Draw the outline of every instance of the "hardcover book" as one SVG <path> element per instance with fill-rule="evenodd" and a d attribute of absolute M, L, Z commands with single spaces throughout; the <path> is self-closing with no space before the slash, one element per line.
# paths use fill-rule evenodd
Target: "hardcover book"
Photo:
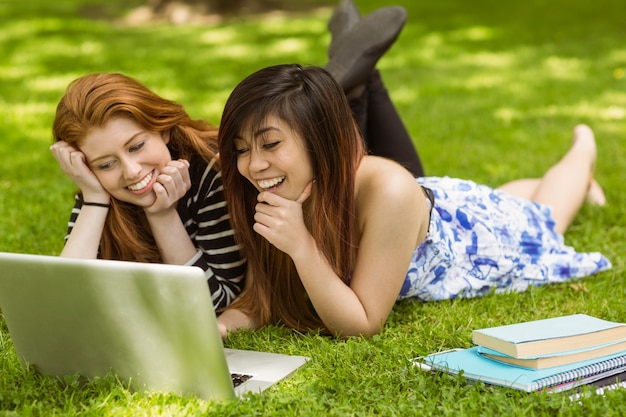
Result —
<path fill-rule="evenodd" d="M 474 330 L 472 334 L 472 340 L 474 344 L 486 347 L 514 358 L 530 358 L 601 346 L 626 339 L 626 324 L 608 321 L 582 314 L 571 315 L 527 322 Z"/>
<path fill-rule="evenodd" d="M 540 355 L 532 358 L 516 358 L 488 348 L 482 346 L 478 346 L 478 352 L 485 357 L 494 360 L 525 368 L 536 369 L 542 369 L 569 364 L 621 352 L 626 352 L 626 340 L 622 340 L 618 342 L 602 345 L 596 347 L 565 352 L 557 354 Z"/>

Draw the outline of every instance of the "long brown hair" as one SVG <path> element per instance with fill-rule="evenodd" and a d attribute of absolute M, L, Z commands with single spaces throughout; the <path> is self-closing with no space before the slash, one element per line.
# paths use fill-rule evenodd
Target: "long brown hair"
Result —
<path fill-rule="evenodd" d="M 259 320 L 258 325 L 280 322 L 290 327 L 303 331 L 324 327 L 309 301 L 291 258 L 253 231 L 256 199 L 258 192 L 237 170 L 237 155 L 233 139 L 241 136 L 245 127 L 257 125 L 269 116 L 279 117 L 294 129 L 303 139 L 311 161 L 315 179 L 314 192 L 303 206 L 306 225 L 335 272 L 347 285 L 356 259 L 356 220 L 354 191 L 356 171 L 365 151 L 363 142 L 342 89 L 324 69 L 316 67 L 303 68 L 298 65 L 279 65 L 260 70 L 244 79 L 232 92 L 225 106 L 218 138 L 224 188 L 236 237 L 242 247 L 252 273 L 252 286 L 231 307 L 241 309 Z"/>
<path fill-rule="evenodd" d="M 173 158 L 190 159 L 197 154 L 209 163 L 216 157 L 217 137 L 217 128 L 202 120 L 192 120 L 181 105 L 169 100 L 162 98 L 134 79 L 122 74 L 110 73 L 85 75 L 71 82 L 58 105 L 52 128 L 54 141 L 64 141 L 78 149 L 90 129 L 103 127 L 110 119 L 117 117 L 128 117 L 135 121 L 145 129 L 156 132 L 169 132 L 168 146 Z M 145 262 L 160 262 L 161 258 L 145 216 L 144 210 L 140 207 L 112 198 L 111 205 L 100 242 L 100 258 Z"/>

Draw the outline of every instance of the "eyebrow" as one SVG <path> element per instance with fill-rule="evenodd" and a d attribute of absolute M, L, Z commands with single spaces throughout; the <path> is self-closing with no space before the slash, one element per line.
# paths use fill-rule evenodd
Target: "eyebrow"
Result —
<path fill-rule="evenodd" d="M 144 131 L 146 130 L 141 130 L 135 134 L 130 137 L 123 145 L 123 147 L 125 147 L 131 142 L 136 139 L 136 137 L 146 132 Z M 87 160 L 88 165 L 91 165 L 102 159 L 106 159 L 109 155 L 102 155 L 104 156 L 99 156 L 91 160 Z"/>
<path fill-rule="evenodd" d="M 282 132 L 282 130 L 277 127 L 271 126 L 265 126 L 260 128 L 253 132 L 252 137 L 256 139 L 269 131 L 273 131 Z M 245 139 L 240 135 L 236 135 L 233 140 L 238 140 L 245 141 Z"/>

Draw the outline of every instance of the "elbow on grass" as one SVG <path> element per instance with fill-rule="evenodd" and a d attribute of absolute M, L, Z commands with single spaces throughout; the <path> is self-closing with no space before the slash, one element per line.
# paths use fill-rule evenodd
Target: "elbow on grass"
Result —
<path fill-rule="evenodd" d="M 331 331 L 333 335 L 337 338 L 344 339 L 352 337 L 370 338 L 376 335 L 380 334 L 384 326 L 385 323 L 371 326 L 364 326 L 363 328 L 345 329 L 343 331 L 339 329 L 335 329 Z"/>

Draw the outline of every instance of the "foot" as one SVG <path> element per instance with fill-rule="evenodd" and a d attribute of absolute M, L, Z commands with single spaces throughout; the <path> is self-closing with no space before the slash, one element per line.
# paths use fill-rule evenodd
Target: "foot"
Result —
<path fill-rule="evenodd" d="M 336 44 L 333 48 L 333 54 L 326 67 L 326 68 L 346 91 L 350 91 L 354 87 L 365 82 L 375 67 L 379 59 L 390 47 L 398 37 L 405 23 L 407 14 L 404 8 L 396 6 L 391 6 L 376 10 L 355 24 L 353 28 L 336 39 Z"/>
<path fill-rule="evenodd" d="M 360 13 L 353 1 L 354 0 L 341 0 L 340 2 L 334 10 L 328 23 L 328 28 L 331 34 L 331 41 L 328 48 L 328 54 L 329 58 L 332 58 L 337 48 L 336 40 L 342 35 L 352 29 L 360 20 Z"/>
<path fill-rule="evenodd" d="M 593 132 L 589 126 L 583 124 L 579 124 L 574 128 L 572 140 L 572 148 L 586 148 L 586 152 L 592 157 L 592 165 L 595 165 L 596 156 L 597 154 L 595 138 Z"/>
<path fill-rule="evenodd" d="M 602 188 L 598 182 L 594 179 L 592 179 L 589 186 L 586 197 L 586 202 L 591 205 L 602 206 L 606 206 L 606 198 Z"/>
<path fill-rule="evenodd" d="M 606 202 L 606 198 L 602 188 L 598 182 L 593 177 L 593 172 L 597 155 L 597 149 L 595 139 L 593 132 L 589 126 L 581 124 L 574 127 L 572 146 L 582 150 L 591 157 L 590 170 L 591 168 L 591 177 L 586 197 L 586 202 L 593 205 L 605 206 Z"/>

